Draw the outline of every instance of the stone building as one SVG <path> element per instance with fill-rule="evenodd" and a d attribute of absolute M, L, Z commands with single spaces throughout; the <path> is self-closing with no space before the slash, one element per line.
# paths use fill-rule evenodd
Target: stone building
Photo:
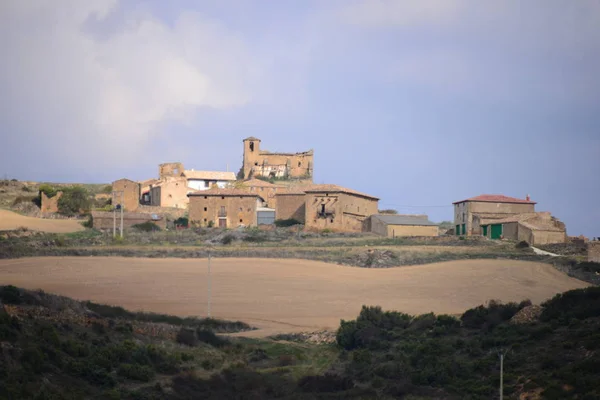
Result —
<path fill-rule="evenodd" d="M 329 184 L 313 185 L 304 190 L 305 194 L 305 229 L 319 230 L 328 229 L 334 231 L 357 232 L 363 231 L 363 224 L 366 218 L 370 216 L 378 213 L 378 198 L 349 189 L 335 185 Z"/>
<path fill-rule="evenodd" d="M 204 191 L 190 193 L 188 210 L 190 223 L 197 226 L 212 226 L 224 228 L 231 228 L 241 226 L 257 226 L 257 210 L 263 206 L 263 200 L 258 194 L 239 189 L 220 189 L 217 188 Z"/>
<path fill-rule="evenodd" d="M 239 189 L 244 189 L 257 194 L 264 199 L 265 207 L 276 208 L 277 200 L 276 194 L 286 188 L 260 179 L 253 179 L 255 178 L 244 181 Z"/>
<path fill-rule="evenodd" d="M 115 204 L 121 203 L 125 211 L 136 211 L 140 205 L 141 189 L 141 185 L 137 182 L 125 178 L 112 182 L 112 191 L 118 191 L 123 192 L 123 196 L 122 200 L 120 194 L 115 194 L 114 200 Z"/>
<path fill-rule="evenodd" d="M 428 220 L 428 215 L 411 215 L 389 214 L 380 214 L 370 216 L 365 222 L 365 226 L 366 230 L 380 235 L 389 237 L 416 236 L 438 236 L 439 232 L 438 225 Z"/>
<path fill-rule="evenodd" d="M 150 188 L 150 205 L 153 206 L 163 207 L 186 208 L 188 205 L 189 200 L 187 195 L 193 191 L 188 188 L 186 178 L 182 177 L 164 177 L 157 183 Z"/>
<path fill-rule="evenodd" d="M 303 224 L 305 223 L 306 211 L 306 195 L 304 191 L 297 189 L 291 189 L 276 193 L 276 219 L 283 220 L 293 219 Z"/>
<path fill-rule="evenodd" d="M 193 170 L 184 170 L 181 176 L 186 178 L 188 188 L 201 191 L 210 189 L 215 186 L 222 189 L 227 187 L 230 184 L 236 181 L 235 173 L 231 172 L 209 171 L 197 171 Z"/>
<path fill-rule="evenodd" d="M 498 239 L 502 238 L 517 241 L 524 241 L 532 245 L 540 245 L 554 243 L 565 243 L 567 240 L 566 225 L 554 217 L 548 212 L 533 212 L 513 215 L 502 219 L 480 219 L 480 224 L 483 236 L 493 239 Z"/>
<path fill-rule="evenodd" d="M 159 179 L 170 177 L 179 177 L 184 171 L 184 165 L 179 162 L 173 162 L 171 163 L 165 163 L 159 164 Z"/>
<path fill-rule="evenodd" d="M 54 196 L 48 197 L 44 192 L 40 191 L 40 213 L 43 215 L 49 214 L 58 213 L 58 200 L 62 197 L 63 193 L 62 191 L 58 191 Z"/>
<path fill-rule="evenodd" d="M 244 145 L 243 160 L 243 172 L 246 179 L 259 176 L 285 179 L 290 178 L 307 179 L 312 181 L 314 154 L 313 150 L 296 153 L 283 153 L 271 152 L 260 149 L 261 140 L 254 137 L 250 137 L 243 140 Z"/>
<path fill-rule="evenodd" d="M 535 206 L 536 202 L 531 201 L 528 195 L 525 200 L 501 195 L 493 195 L 485 194 L 453 203 L 454 207 L 454 217 L 455 233 L 458 235 L 480 235 L 483 233 L 480 224 L 480 219 L 501 219 L 518 214 L 535 212 Z"/>

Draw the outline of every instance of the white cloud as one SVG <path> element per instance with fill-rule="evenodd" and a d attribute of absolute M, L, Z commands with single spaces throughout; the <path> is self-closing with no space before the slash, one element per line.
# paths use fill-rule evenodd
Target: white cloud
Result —
<path fill-rule="evenodd" d="M 1 120 L 19 128 L 20 137 L 11 139 L 12 145 L 23 144 L 61 152 L 65 161 L 80 162 L 84 160 L 97 166 L 119 158 L 133 162 L 141 157 L 152 135 L 157 135 L 162 123 L 170 121 L 184 121 L 199 107 L 222 109 L 241 106 L 251 101 L 263 77 L 244 40 L 222 26 L 195 13 L 184 13 L 170 26 L 149 15 L 119 10 L 126 13 L 125 24 L 103 35 L 93 35 L 85 28 L 90 19 L 106 20 L 119 5 L 117 0 L 84 1 L 74 0 L 4 0 L 0 6 L 0 49 L 3 61 L 0 67 L 0 90 L 3 94 Z"/>

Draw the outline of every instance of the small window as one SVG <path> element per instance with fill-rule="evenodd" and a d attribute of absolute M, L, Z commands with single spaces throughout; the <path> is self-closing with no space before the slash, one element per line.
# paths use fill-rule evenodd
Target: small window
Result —
<path fill-rule="evenodd" d="M 207 222 L 207 220 L 208 219 L 204 218 L 204 222 Z"/>
<path fill-rule="evenodd" d="M 241 223 L 243 223 L 243 220 L 241 219 L 238 221 Z"/>
<path fill-rule="evenodd" d="M 207 199 L 207 196 L 204 196 L 204 199 Z"/>
<path fill-rule="evenodd" d="M 206 212 L 207 211 L 207 207 L 204 207 L 204 211 Z"/>
<path fill-rule="evenodd" d="M 241 207 L 238 209 L 242 212 L 243 212 L 243 208 Z"/>
<path fill-rule="evenodd" d="M 250 142 L 249 147 L 251 152 L 255 151 L 254 150 L 254 142 Z"/>
<path fill-rule="evenodd" d="M 259 165 L 258 162 L 255 162 L 254 165 L 257 166 Z"/>
<path fill-rule="evenodd" d="M 298 163 L 298 167 L 301 167 L 301 163 L 300 160 Z"/>
<path fill-rule="evenodd" d="M 226 198 L 223 196 L 220 198 L 223 200 Z"/>

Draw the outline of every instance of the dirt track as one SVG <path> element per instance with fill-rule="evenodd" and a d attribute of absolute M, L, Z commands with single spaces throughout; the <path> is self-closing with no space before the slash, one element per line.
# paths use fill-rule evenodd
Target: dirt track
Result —
<path fill-rule="evenodd" d="M 24 227 L 30 230 L 52 233 L 67 233 L 85 230 L 79 221 L 71 220 L 58 220 L 37 218 L 25 216 L 6 210 L 0 209 L 0 231 L 5 230 L 13 230 Z"/>
<path fill-rule="evenodd" d="M 560 292 L 589 285 L 584 282 L 571 278 L 545 264 L 506 260 L 473 260 L 386 269 L 363 269 L 302 260 L 254 259 L 212 259 L 212 315 L 219 318 L 245 321 L 261 328 L 255 335 L 266 335 L 274 333 L 337 327 L 340 319 L 353 319 L 363 304 L 380 306 L 413 314 L 433 311 L 437 313 L 458 313 L 492 299 L 507 301 L 531 300 L 536 304 Z M 49 257 L 8 260 L 0 260 L 0 283 L 53 292 L 77 298 L 123 306 L 129 309 L 184 315 L 206 315 L 207 289 L 207 259 L 156 259 L 105 257 Z"/>

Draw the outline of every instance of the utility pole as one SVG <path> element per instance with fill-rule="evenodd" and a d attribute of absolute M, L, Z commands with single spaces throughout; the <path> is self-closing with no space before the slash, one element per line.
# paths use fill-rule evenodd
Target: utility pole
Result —
<path fill-rule="evenodd" d="M 124 191 L 112 191 L 113 217 L 113 237 L 116 237 L 116 213 L 118 207 L 120 210 L 120 237 L 123 238 L 123 211 Z M 117 203 L 117 197 L 121 200 Z"/>
<path fill-rule="evenodd" d="M 499 400 L 503 400 L 503 367 L 504 359 L 506 355 L 510 350 L 511 349 L 499 349 L 498 353 L 500 360 L 500 375 L 499 396 Z"/>
<path fill-rule="evenodd" d="M 208 253 L 208 265 L 207 286 L 207 313 L 209 319 L 211 316 L 211 251 L 209 248 Z"/>

